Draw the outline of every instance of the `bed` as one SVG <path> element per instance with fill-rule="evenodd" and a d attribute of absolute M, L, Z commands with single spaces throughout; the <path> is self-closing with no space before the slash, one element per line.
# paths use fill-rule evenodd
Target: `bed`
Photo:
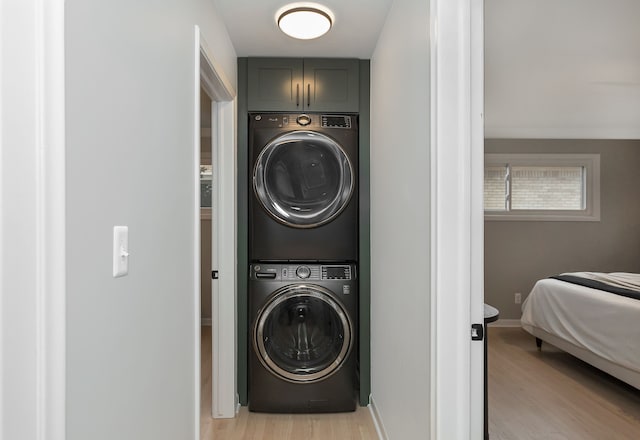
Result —
<path fill-rule="evenodd" d="M 631 385 L 640 390 L 640 274 L 618 273 L 574 272 L 540 280 L 536 284 L 522 306 L 523 314 L 521 320 L 523 329 L 535 336 L 539 347 L 543 340 Z"/>

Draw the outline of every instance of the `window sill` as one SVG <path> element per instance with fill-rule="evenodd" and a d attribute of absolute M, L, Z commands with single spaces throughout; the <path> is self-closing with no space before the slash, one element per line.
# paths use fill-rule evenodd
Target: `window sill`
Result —
<path fill-rule="evenodd" d="M 486 221 L 550 221 L 573 222 L 600 222 L 600 215 L 586 214 L 544 214 L 524 213 L 522 214 L 485 214 L 484 219 Z"/>

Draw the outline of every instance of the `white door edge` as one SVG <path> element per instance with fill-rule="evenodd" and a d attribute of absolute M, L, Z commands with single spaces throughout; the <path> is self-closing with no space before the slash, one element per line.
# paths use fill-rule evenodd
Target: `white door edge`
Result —
<path fill-rule="evenodd" d="M 37 3 L 42 7 L 43 32 L 41 36 L 42 82 L 42 131 L 40 150 L 44 156 L 38 171 L 41 176 L 38 191 L 41 195 L 41 214 L 38 223 L 43 239 L 40 244 L 45 246 L 37 251 L 44 262 L 44 273 L 39 275 L 38 304 L 43 313 L 38 322 L 38 349 L 43 351 L 39 357 L 43 362 L 39 362 L 38 374 L 42 378 L 41 391 L 44 396 L 42 421 L 38 430 L 38 439 L 61 440 L 66 439 L 66 195 L 66 146 L 65 131 L 64 0 L 41 0 Z"/>
<path fill-rule="evenodd" d="M 217 193 L 218 208 L 214 214 L 213 221 L 217 219 L 218 225 L 214 229 L 213 239 L 218 242 L 215 260 L 219 274 L 219 279 L 212 282 L 215 295 L 212 299 L 212 312 L 214 333 L 212 338 L 213 344 L 213 378 L 212 382 L 213 390 L 212 414 L 214 418 L 235 418 L 235 398 L 237 393 L 236 366 L 236 309 L 237 287 L 236 264 L 236 178 L 235 118 L 236 108 L 234 100 L 225 102 L 216 102 L 216 128 L 217 160 L 216 170 L 218 174 L 216 195 Z"/>
<path fill-rule="evenodd" d="M 471 41 L 470 82 L 470 136 L 471 186 L 470 190 L 471 206 L 471 268 L 471 283 L 470 287 L 471 299 L 470 322 L 484 324 L 484 183 L 484 0 L 470 1 L 470 37 Z M 471 384 L 471 403 L 470 438 L 484 439 L 484 348 L 483 343 L 472 343 L 470 372 Z"/>
<path fill-rule="evenodd" d="M 431 274 L 431 440 L 452 440 L 481 439 L 483 435 L 483 346 L 481 341 L 471 341 L 471 323 L 483 323 L 482 177 L 483 149 L 482 108 L 483 104 L 482 71 L 482 0 L 431 0 Z"/>
<path fill-rule="evenodd" d="M 195 370 L 194 374 L 195 404 L 194 432 L 199 440 L 200 412 L 200 283 L 200 184 L 199 177 L 200 155 L 200 86 L 212 98 L 212 156 L 217 185 L 213 189 L 213 201 L 218 206 L 212 209 L 212 223 L 215 227 L 212 234 L 212 264 L 216 264 L 220 279 L 212 281 L 212 416 L 216 418 L 233 418 L 236 413 L 236 302 L 237 292 L 235 243 L 236 233 L 235 208 L 236 186 L 235 91 L 225 76 L 223 70 L 216 61 L 198 26 L 195 27 L 194 62 L 194 143 L 193 147 L 194 217 L 194 336 Z"/>
<path fill-rule="evenodd" d="M 0 53 L 0 93 L 3 97 L 0 113 L 0 173 L 4 178 L 0 183 L 0 250 L 0 320 L 3 324 L 0 335 L 0 437 L 63 440 L 66 435 L 66 334 L 65 141 L 64 0 L 36 0 L 31 2 L 0 2 L 0 36 L 3 43 Z M 26 172 L 11 184 L 8 176 L 16 170 Z M 18 181 L 30 181 L 24 187 Z"/>

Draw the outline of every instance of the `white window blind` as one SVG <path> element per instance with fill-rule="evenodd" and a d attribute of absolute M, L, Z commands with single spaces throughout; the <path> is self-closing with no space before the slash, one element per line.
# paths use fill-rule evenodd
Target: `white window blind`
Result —
<path fill-rule="evenodd" d="M 493 220 L 598 221 L 600 217 L 599 206 L 599 155 L 595 154 L 485 154 L 484 197 L 485 219 Z"/>

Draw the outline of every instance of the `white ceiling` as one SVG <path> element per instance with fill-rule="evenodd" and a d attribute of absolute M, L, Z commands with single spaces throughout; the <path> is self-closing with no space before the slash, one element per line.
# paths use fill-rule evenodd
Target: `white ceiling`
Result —
<path fill-rule="evenodd" d="M 327 57 L 348 57 L 366 59 L 370 58 L 385 20 L 389 8 L 393 0 L 323 0 L 317 2 L 329 8 L 335 15 L 334 27 L 326 35 L 314 40 L 300 41 L 287 36 L 278 29 L 275 20 L 275 14 L 282 6 L 294 2 L 285 0 L 212 0 L 226 25 L 238 57 L 254 56 Z"/>
<path fill-rule="evenodd" d="M 485 132 L 488 137 L 609 138 L 640 138 L 640 16 L 640 0 L 484 0 L 485 10 Z M 275 12 L 289 2 L 285 0 L 212 0 L 226 25 L 237 56 L 346 57 L 370 59 L 393 0 L 325 0 L 317 1 L 332 9 L 336 18 L 334 27 L 328 34 L 315 40 L 301 41 L 290 38 L 278 30 L 275 21 Z"/>

